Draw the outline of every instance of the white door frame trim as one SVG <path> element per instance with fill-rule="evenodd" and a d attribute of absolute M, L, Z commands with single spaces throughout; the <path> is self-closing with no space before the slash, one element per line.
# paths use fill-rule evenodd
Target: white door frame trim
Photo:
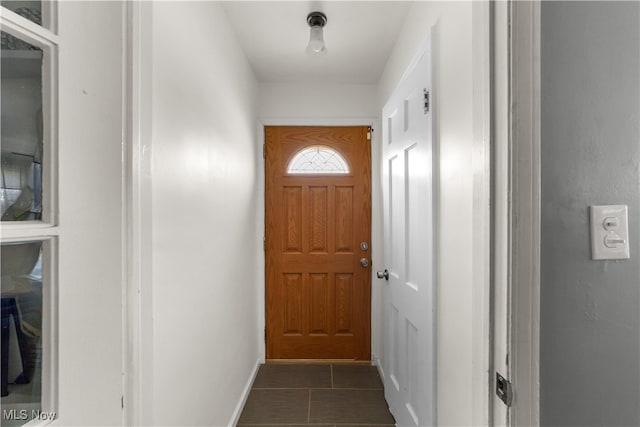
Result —
<path fill-rule="evenodd" d="M 264 126 L 371 126 L 373 129 L 371 141 L 372 183 L 371 199 L 372 204 L 371 241 L 371 260 L 372 266 L 383 266 L 381 202 L 380 171 L 381 153 L 381 129 L 378 118 L 260 118 L 258 120 L 256 162 L 258 166 L 257 175 L 257 184 L 259 198 L 257 206 L 256 225 L 256 230 L 262 230 L 262 235 L 257 234 L 256 246 L 260 252 L 257 257 L 259 263 L 256 267 L 257 287 L 257 300 L 258 326 L 257 324 L 259 357 L 263 364 L 266 359 L 266 349 L 264 332 L 266 327 L 266 303 L 265 299 L 266 285 L 266 259 L 264 251 L 265 225 L 265 162 L 262 149 L 264 142 Z M 377 354 L 378 342 L 377 328 L 382 326 L 381 320 L 376 315 L 377 302 L 374 290 L 375 283 L 372 268 L 371 286 L 372 290 L 371 313 L 371 362 L 375 364 L 381 355 Z"/>
<path fill-rule="evenodd" d="M 538 0 L 527 2 L 509 1 L 494 3 L 494 36 L 492 104 L 494 111 L 492 136 L 493 144 L 493 207 L 494 211 L 492 275 L 492 347 L 490 381 L 490 425 L 539 427 L 539 375 L 540 257 L 540 4 Z M 513 384 L 513 405 L 508 408 L 495 395 L 495 375 L 498 371 Z"/>
<path fill-rule="evenodd" d="M 491 106 L 492 99 L 491 74 L 492 70 L 491 63 L 491 6 L 489 2 L 474 2 L 472 6 L 472 17 L 473 51 L 472 55 L 473 81 L 473 149 L 472 158 L 473 180 L 472 275 L 474 283 L 472 299 L 473 321 L 472 331 L 473 349 L 472 390 L 475 397 L 472 402 L 472 418 L 474 425 L 488 426 L 491 400 L 488 393 L 490 381 L 491 329 L 490 315 L 491 277 L 491 238 L 492 229 L 491 202 L 492 192 L 492 128 L 491 123 L 493 112 Z"/>
<path fill-rule="evenodd" d="M 512 426 L 539 426 L 539 345 L 540 323 L 540 172 L 541 168 L 540 149 L 540 1 L 522 2 L 512 0 L 511 13 L 511 42 L 510 46 L 511 66 L 510 86 L 511 100 L 511 143 L 512 147 L 511 166 L 511 201 L 510 226 L 512 242 L 511 255 L 511 304 L 512 308 L 511 325 L 511 379 L 514 386 L 514 402 L 510 419 Z"/>
<path fill-rule="evenodd" d="M 123 254 L 126 278 L 123 293 L 123 425 L 154 425 L 152 402 L 154 382 L 153 377 L 153 325 L 152 238 L 152 127 L 151 90 L 152 59 L 149 53 L 152 46 L 152 2 L 134 2 L 127 3 L 124 46 L 126 55 L 124 77 L 126 92 L 124 99 L 126 103 L 124 110 L 128 113 L 124 135 L 123 159 L 125 163 L 124 189 L 125 229 Z"/>
<path fill-rule="evenodd" d="M 491 12 L 493 24 L 492 35 L 492 70 L 491 74 L 492 108 L 491 130 L 492 146 L 492 203 L 491 284 L 491 332 L 489 394 L 490 410 L 489 425 L 505 426 L 509 424 L 510 409 L 498 397 L 495 392 L 495 376 L 497 372 L 506 378 L 511 378 L 510 367 L 508 363 L 511 341 L 509 337 L 511 302 L 510 304 L 511 242 L 510 216 L 511 210 L 510 183 L 511 157 L 510 134 L 511 115 L 510 110 L 510 20 L 511 2 L 493 2 Z"/>

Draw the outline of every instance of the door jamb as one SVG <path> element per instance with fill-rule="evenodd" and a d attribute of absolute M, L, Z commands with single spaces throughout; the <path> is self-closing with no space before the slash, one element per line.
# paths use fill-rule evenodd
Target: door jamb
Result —
<path fill-rule="evenodd" d="M 506 34 L 505 50 L 494 51 L 493 60 L 503 61 L 493 65 L 507 67 L 508 82 L 504 98 L 491 100 L 495 114 L 507 114 L 503 119 L 505 135 L 495 128 L 497 115 L 493 117 L 494 129 L 492 137 L 494 145 L 493 181 L 492 185 L 494 210 L 498 204 L 506 209 L 502 217 L 494 216 L 498 222 L 492 232 L 494 250 L 492 264 L 495 268 L 497 260 L 506 268 L 506 296 L 500 301 L 492 296 L 492 316 L 502 314 L 507 322 L 506 343 L 506 372 L 502 372 L 513 385 L 514 399 L 505 417 L 495 417 L 493 403 L 496 402 L 494 377 L 497 368 L 492 360 L 490 383 L 490 424 L 514 426 L 525 425 L 535 427 L 539 426 L 539 364 L 540 302 L 540 47 L 540 2 L 536 0 L 529 2 L 507 0 L 505 20 L 494 20 L 494 30 Z M 504 166 L 496 160 L 496 149 L 504 154 Z M 500 271 L 492 275 L 492 289 L 495 289 Z M 496 181 L 506 183 L 506 187 L 500 192 Z M 492 336 L 491 351 L 496 349 L 496 337 Z M 506 236 L 497 235 L 498 228 L 504 228 Z M 497 79 L 497 68 L 491 74 Z M 492 321 L 492 334 L 496 331 Z M 495 304 L 507 304 L 496 308 Z"/>
<path fill-rule="evenodd" d="M 256 220 L 256 230 L 262 230 L 262 236 L 258 232 L 256 246 L 260 252 L 257 257 L 259 263 L 256 267 L 257 287 L 257 304 L 256 311 L 258 315 L 257 335 L 260 362 L 264 363 L 266 359 L 265 331 L 266 325 L 266 303 L 265 299 L 266 285 L 266 255 L 264 251 L 265 227 L 265 199 L 266 195 L 265 180 L 265 160 L 263 156 L 262 146 L 265 141 L 264 126 L 370 126 L 373 130 L 371 140 L 372 147 L 371 154 L 372 172 L 371 177 L 372 183 L 371 199 L 372 205 L 371 220 L 371 266 L 383 265 L 381 192 L 379 170 L 380 170 L 381 130 L 378 118 L 258 118 L 256 162 L 258 166 L 257 174 L 258 202 Z M 376 284 L 373 277 L 374 268 L 371 268 L 371 361 L 375 364 L 380 357 L 382 324 L 381 315 L 376 316 L 378 300 L 374 288 Z"/>
<path fill-rule="evenodd" d="M 123 177 L 124 235 L 123 264 L 126 268 L 124 280 L 123 299 L 123 388 L 122 393 L 123 425 L 154 425 L 152 405 L 153 391 L 153 330 L 152 302 L 153 295 L 152 274 L 152 205 L 151 102 L 151 57 L 142 53 L 148 52 L 152 44 L 152 24 L 153 6 L 151 2 L 130 2 L 125 6 L 126 12 L 125 33 L 123 50 L 126 57 L 123 78 L 126 83 L 125 105 L 123 109 L 127 115 L 123 139 L 126 143 L 123 149 L 123 159 L 126 171 Z"/>
<path fill-rule="evenodd" d="M 511 119 L 510 106 L 510 14 L 511 2 L 491 2 L 492 32 L 491 36 L 492 54 L 491 89 L 492 93 L 491 142 L 492 146 L 491 159 L 492 164 L 491 171 L 491 213 L 492 219 L 491 230 L 491 281 L 490 314 L 491 318 L 490 367 L 488 382 L 489 406 L 489 425 L 505 426 L 509 424 L 510 410 L 498 397 L 495 392 L 495 376 L 497 371 L 506 378 L 512 378 L 507 356 L 511 353 L 509 333 L 511 304 L 509 298 L 510 293 L 511 253 L 510 216 L 511 212 L 510 185 L 511 156 L 510 135 L 510 123 Z"/>
<path fill-rule="evenodd" d="M 511 258 L 511 345 L 512 353 L 510 358 L 512 379 L 516 396 L 510 418 L 512 426 L 539 426 L 539 369 L 540 305 L 540 225 L 541 193 L 540 174 L 541 169 L 540 146 L 540 1 L 522 2 L 511 0 L 511 41 L 510 46 L 511 68 L 510 83 L 511 103 L 511 123 L 510 136 L 512 148 L 510 185 L 511 193 L 510 233 L 512 237 Z"/>
<path fill-rule="evenodd" d="M 492 108 L 492 86 L 491 76 L 493 71 L 491 54 L 492 6 L 489 2 L 474 2 L 472 6 L 472 15 L 473 51 L 472 55 L 473 81 L 473 150 L 472 159 L 473 179 L 472 276 L 474 281 L 472 301 L 473 319 L 472 334 L 474 353 L 472 375 L 472 389 L 476 397 L 472 402 L 472 419 L 475 425 L 489 425 L 491 397 L 486 393 L 490 383 L 491 345 L 492 334 L 490 318 L 491 304 L 491 286 L 492 256 L 491 247 L 493 228 L 491 203 L 493 195 L 492 176 L 492 145 L 493 131 L 491 123 L 494 112 Z"/>

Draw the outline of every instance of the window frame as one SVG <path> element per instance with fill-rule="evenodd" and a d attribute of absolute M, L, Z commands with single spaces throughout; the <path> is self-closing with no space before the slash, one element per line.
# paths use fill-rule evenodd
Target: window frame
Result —
<path fill-rule="evenodd" d="M 42 110 L 43 114 L 42 199 L 42 216 L 40 220 L 18 221 L 0 221 L 0 244 L 23 243 L 38 241 L 42 242 L 42 308 L 43 312 L 42 323 L 41 413 L 58 414 L 58 385 L 59 381 L 58 344 L 59 329 L 58 324 L 58 241 L 60 232 L 58 218 L 58 89 L 59 76 L 58 65 L 59 39 L 57 34 L 57 0 L 42 0 L 43 27 L 0 5 L 0 26 L 1 30 L 42 49 Z M 35 418 L 23 425 L 40 426 L 50 424 L 56 420 Z"/>
<path fill-rule="evenodd" d="M 287 176 L 324 176 L 324 175 L 337 177 L 342 176 L 350 176 L 352 173 L 350 164 L 347 160 L 346 156 L 337 149 L 328 145 L 318 144 L 311 144 L 297 151 L 288 159 L 285 172 Z M 345 171 L 311 170 L 308 172 L 304 170 L 292 170 L 293 163 L 304 153 L 314 149 L 324 149 L 333 152 L 346 169 Z"/>
<path fill-rule="evenodd" d="M 2 222 L 3 231 L 15 229 L 32 228 L 49 228 L 57 226 L 58 219 L 57 208 L 58 122 L 58 65 L 57 61 L 58 51 L 58 37 L 52 33 L 16 14 L 12 14 L 22 22 L 15 23 L 4 16 L 5 9 L 3 7 L 0 19 L 0 30 L 16 37 L 42 49 L 43 54 L 42 63 L 42 107 L 43 115 L 42 202 L 42 220 L 37 220 L 9 222 Z M 35 34 L 32 30 L 39 30 Z"/>

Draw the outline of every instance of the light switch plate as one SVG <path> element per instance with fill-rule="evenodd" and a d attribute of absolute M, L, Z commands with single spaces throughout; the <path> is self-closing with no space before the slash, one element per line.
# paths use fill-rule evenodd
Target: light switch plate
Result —
<path fill-rule="evenodd" d="M 625 205 L 606 205 L 602 206 L 590 206 L 591 228 L 591 238 L 592 260 L 630 259 L 628 231 L 628 207 Z"/>

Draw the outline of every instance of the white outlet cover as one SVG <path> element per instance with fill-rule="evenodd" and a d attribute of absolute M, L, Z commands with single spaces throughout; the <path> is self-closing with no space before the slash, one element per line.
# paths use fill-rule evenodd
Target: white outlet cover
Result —
<path fill-rule="evenodd" d="M 591 240 L 592 260 L 598 260 L 630 259 L 628 229 L 628 209 L 627 205 L 601 205 L 601 206 L 590 206 L 591 232 Z"/>

